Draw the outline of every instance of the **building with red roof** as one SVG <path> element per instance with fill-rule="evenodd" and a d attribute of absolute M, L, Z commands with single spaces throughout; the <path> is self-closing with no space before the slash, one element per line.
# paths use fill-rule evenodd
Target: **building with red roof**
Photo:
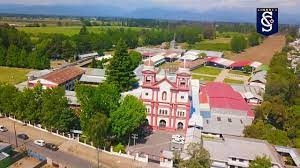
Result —
<path fill-rule="evenodd" d="M 217 134 L 222 134 L 231 135 L 242 136 L 244 127 L 251 124 L 254 118 L 254 113 L 244 99 L 238 92 L 234 91 L 230 85 L 222 83 L 215 82 L 211 82 L 200 88 L 199 96 L 200 106 L 200 112 L 204 119 L 203 128 L 203 132 Z"/>
<path fill-rule="evenodd" d="M 72 66 L 56 70 L 49 73 L 40 77 L 37 79 L 33 80 L 29 79 L 28 83 L 28 87 L 31 88 L 35 87 L 37 84 L 41 84 L 44 89 L 51 88 L 53 88 L 59 86 L 65 87 L 66 90 L 73 90 L 75 86 L 75 81 L 79 80 L 80 78 L 85 72 L 84 70 L 78 67 Z"/>

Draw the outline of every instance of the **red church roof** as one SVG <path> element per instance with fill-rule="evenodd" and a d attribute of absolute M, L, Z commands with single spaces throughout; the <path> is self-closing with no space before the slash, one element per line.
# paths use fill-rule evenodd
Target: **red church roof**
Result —
<path fill-rule="evenodd" d="M 247 116 L 252 117 L 254 117 L 254 113 L 251 109 L 249 105 L 248 105 L 240 94 L 232 89 L 230 85 L 222 83 L 216 82 L 210 82 L 212 83 L 207 83 L 206 86 L 205 86 L 201 88 L 201 92 L 207 92 L 208 98 L 209 96 L 209 101 L 211 108 L 218 108 L 231 109 L 243 111 L 247 112 Z M 203 98 L 205 97 L 199 97 L 201 98 L 199 99 Z"/>

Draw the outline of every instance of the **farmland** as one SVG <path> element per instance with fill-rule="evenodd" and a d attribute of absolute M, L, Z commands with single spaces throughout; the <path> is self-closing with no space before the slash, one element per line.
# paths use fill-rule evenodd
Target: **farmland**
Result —
<path fill-rule="evenodd" d="M 71 36 L 79 33 L 81 26 L 73 26 L 63 27 L 59 27 L 55 26 L 57 27 L 18 27 L 17 29 L 21 31 L 23 31 L 30 34 L 35 35 L 43 33 L 48 34 L 55 34 L 53 33 L 68 35 L 66 36 Z M 111 26 L 94 26 L 92 27 L 87 27 L 87 29 L 91 32 L 96 33 L 100 33 L 103 29 L 108 28 L 128 28 L 138 30 L 138 29 L 142 29 L 144 28 L 130 27 Z"/>
<path fill-rule="evenodd" d="M 12 84 L 17 84 L 26 80 L 26 74 L 32 70 L 28 69 L 16 68 L 2 67 L 0 65 L 0 82 L 6 82 Z"/>
<path fill-rule="evenodd" d="M 241 60 L 258 61 L 264 64 L 269 64 L 272 58 L 275 53 L 281 51 L 285 44 L 285 36 L 283 35 L 275 35 L 267 38 L 261 44 L 257 46 L 246 49 L 245 52 L 240 53 L 236 54 L 225 54 L 226 56 L 226 58 L 234 60 Z"/>

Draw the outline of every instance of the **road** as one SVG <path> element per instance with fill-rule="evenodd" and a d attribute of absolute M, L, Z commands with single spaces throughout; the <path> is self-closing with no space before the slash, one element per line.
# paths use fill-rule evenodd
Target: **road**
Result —
<path fill-rule="evenodd" d="M 17 139 L 18 147 L 26 147 L 26 149 L 29 149 L 45 157 L 51 158 L 54 161 L 62 164 L 68 166 L 66 167 L 79 168 L 87 167 L 85 168 L 93 167 L 97 167 L 96 165 L 91 163 L 91 162 L 84 160 L 68 153 L 59 150 L 57 151 L 52 151 L 44 147 L 40 147 L 33 143 L 34 140 L 30 138 L 27 140 L 22 140 L 18 138 Z M 9 142 L 15 145 L 16 139 L 13 131 L 11 130 L 10 130 L 6 132 L 0 132 L 0 140 L 1 140 L 5 142 Z"/>
<path fill-rule="evenodd" d="M 70 140 L 63 138 L 57 136 L 47 132 L 44 132 L 38 129 L 28 126 L 23 126 L 19 123 L 16 122 L 15 125 L 17 134 L 26 133 L 30 138 L 30 140 L 23 142 L 18 139 L 19 144 L 23 144 L 30 149 L 41 154 L 46 157 L 48 157 L 57 162 L 68 165 L 73 168 L 81 167 L 87 168 L 94 167 L 97 163 L 97 151 L 94 149 L 78 143 L 76 140 Z M 104 152 L 99 152 L 100 165 L 107 167 L 112 167 L 116 168 L 120 167 L 136 168 L 134 167 L 143 168 L 153 168 L 157 165 L 148 164 L 128 159 L 121 157 L 111 155 Z M 6 141 L 12 144 L 15 144 L 14 131 L 14 121 L 7 118 L 0 118 L 0 125 L 4 125 L 8 128 L 9 132 L 4 133 L 0 133 L 0 140 Z M 59 147 L 58 151 L 54 152 L 44 148 L 41 148 L 33 144 L 33 140 L 37 139 L 42 139 L 49 143 L 55 144 Z"/>

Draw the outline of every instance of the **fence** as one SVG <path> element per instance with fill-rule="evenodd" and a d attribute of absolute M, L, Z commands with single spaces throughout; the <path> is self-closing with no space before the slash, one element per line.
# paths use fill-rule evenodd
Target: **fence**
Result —
<path fill-rule="evenodd" d="M 36 165 L 32 168 L 39 168 L 43 166 L 47 163 L 47 159 L 41 155 L 30 150 L 27 150 L 27 155 L 34 158 L 38 159 L 40 162 Z"/>
<path fill-rule="evenodd" d="M 125 158 L 134 160 L 145 163 L 148 163 L 148 155 L 140 156 L 139 153 L 136 153 L 136 155 L 130 155 L 129 151 L 127 154 L 126 154 L 119 152 L 115 152 L 113 151 L 113 147 L 111 147 L 110 151 L 99 149 L 102 152 L 107 153 L 107 154 L 116 156 Z M 74 140 L 74 137 L 70 134 L 66 134 L 68 135 L 66 138 L 65 133 L 60 134 L 57 130 L 56 132 L 48 131 L 47 128 L 43 129 L 42 126 L 34 124 L 32 125 L 29 121 L 28 123 L 24 122 L 23 122 L 12 117 L 8 117 L 9 119 L 22 124 L 26 124 L 28 126 L 39 130 L 45 132 L 50 133 L 56 136 L 58 136 L 67 140 Z M 97 148 L 91 145 L 81 142 L 80 143 L 80 139 L 78 137 L 78 142 L 79 144 L 96 150 Z M 53 164 L 58 165 L 60 164 L 53 162 L 50 158 L 44 159 L 48 161 L 47 162 L 51 160 L 51 163 L 49 164 L 55 163 Z M 60 165 L 59 167 L 61 167 Z"/>

